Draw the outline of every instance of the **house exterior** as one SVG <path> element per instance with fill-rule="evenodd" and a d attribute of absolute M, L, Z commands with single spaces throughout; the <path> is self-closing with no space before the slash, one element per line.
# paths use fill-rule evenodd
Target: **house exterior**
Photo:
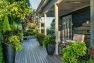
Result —
<path fill-rule="evenodd" d="M 52 16 L 55 17 L 55 27 L 56 43 L 56 53 L 58 56 L 58 46 L 60 42 L 60 40 L 59 42 L 60 37 L 61 37 L 62 42 L 63 40 L 72 39 L 74 34 L 81 34 L 85 35 L 85 41 L 87 45 L 88 48 L 90 46 L 94 48 L 94 38 L 93 40 L 94 36 L 94 23 L 93 25 L 94 21 L 94 0 L 42 0 L 37 10 L 37 11 L 40 15 L 42 18 L 44 15 L 44 24 L 45 26 L 46 24 L 46 18 L 47 16 L 52 17 Z M 47 30 L 46 32 L 46 27 L 44 26 L 45 34 L 46 36 Z M 60 31 L 60 36 L 59 38 L 59 33 Z"/>

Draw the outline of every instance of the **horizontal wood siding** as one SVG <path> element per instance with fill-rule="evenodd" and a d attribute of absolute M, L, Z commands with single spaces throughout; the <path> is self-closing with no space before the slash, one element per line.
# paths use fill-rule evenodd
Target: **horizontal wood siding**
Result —
<path fill-rule="evenodd" d="M 85 41 L 87 45 L 88 46 L 89 46 L 90 38 L 90 7 L 85 7 L 87 8 L 84 8 L 74 12 L 72 15 L 72 20 L 73 18 L 72 22 L 73 20 L 73 34 L 84 34 L 85 36 Z M 88 25 L 87 23 L 88 20 Z"/>
<path fill-rule="evenodd" d="M 85 41 L 87 45 L 88 46 L 89 46 L 90 38 L 90 7 L 87 7 L 83 8 L 68 14 L 63 16 L 60 16 L 60 23 L 58 24 L 62 27 L 60 27 L 61 32 L 60 36 L 62 41 L 63 35 L 62 28 L 64 27 L 62 26 L 63 20 L 61 20 L 61 18 L 68 15 L 72 15 L 73 28 L 72 26 L 73 30 L 72 29 L 73 35 L 76 34 L 84 34 L 85 36 Z M 86 24 L 87 21 L 89 21 L 89 24 Z"/>

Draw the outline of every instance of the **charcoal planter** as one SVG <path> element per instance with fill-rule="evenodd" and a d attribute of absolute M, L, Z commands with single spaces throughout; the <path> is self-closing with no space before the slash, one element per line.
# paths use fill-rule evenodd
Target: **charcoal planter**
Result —
<path fill-rule="evenodd" d="M 39 45 L 42 46 L 43 46 L 43 40 L 39 40 Z"/>
<path fill-rule="evenodd" d="M 3 51 L 4 59 L 5 63 L 15 63 L 15 53 L 16 51 L 14 47 L 12 46 L 14 45 L 3 43 L 2 42 L 3 47 L 2 45 L 3 49 Z"/>
<path fill-rule="evenodd" d="M 55 51 L 55 44 L 48 44 L 46 47 L 46 48 L 48 55 L 53 55 Z"/>

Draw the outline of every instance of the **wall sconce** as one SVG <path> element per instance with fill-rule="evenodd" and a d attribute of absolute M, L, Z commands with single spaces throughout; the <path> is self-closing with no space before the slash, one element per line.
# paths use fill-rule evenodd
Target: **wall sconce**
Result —
<path fill-rule="evenodd" d="M 86 24 L 89 24 L 91 22 L 87 21 L 86 20 Z"/>

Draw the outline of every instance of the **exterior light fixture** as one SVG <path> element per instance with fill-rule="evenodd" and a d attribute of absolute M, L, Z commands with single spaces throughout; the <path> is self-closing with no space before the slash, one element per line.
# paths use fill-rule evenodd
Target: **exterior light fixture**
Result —
<path fill-rule="evenodd" d="M 87 21 L 86 24 L 89 24 L 89 21 Z"/>

